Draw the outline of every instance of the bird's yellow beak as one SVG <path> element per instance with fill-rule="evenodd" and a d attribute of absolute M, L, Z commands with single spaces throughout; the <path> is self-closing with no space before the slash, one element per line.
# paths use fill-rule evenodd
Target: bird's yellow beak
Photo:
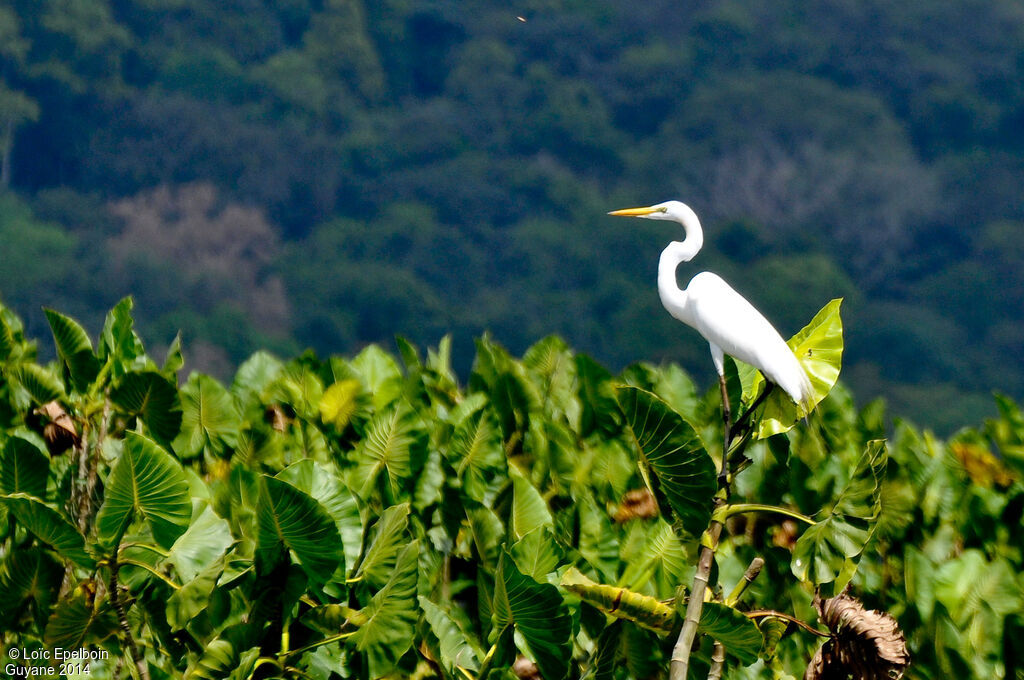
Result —
<path fill-rule="evenodd" d="M 657 212 L 663 209 L 656 207 L 639 207 L 635 208 L 622 209 L 609 212 L 608 215 L 615 216 L 623 216 L 642 217 Z"/>

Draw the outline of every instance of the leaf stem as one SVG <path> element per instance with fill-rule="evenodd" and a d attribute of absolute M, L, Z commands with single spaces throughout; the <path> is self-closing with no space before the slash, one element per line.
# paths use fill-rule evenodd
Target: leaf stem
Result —
<path fill-rule="evenodd" d="M 358 632 L 358 630 L 354 630 L 346 633 L 342 633 L 329 637 L 320 640 L 291 651 L 287 652 L 284 658 L 289 659 L 300 656 L 306 652 L 321 646 L 344 640 L 350 637 Z"/>
<path fill-rule="evenodd" d="M 832 634 L 826 631 L 822 631 L 815 628 L 791 615 L 775 610 L 751 610 L 753 611 L 743 612 L 746 617 L 752 619 L 771 617 L 779 618 L 794 624 L 815 635 L 822 637 L 832 637 Z"/>
<path fill-rule="evenodd" d="M 805 523 L 812 526 L 818 523 L 810 517 L 799 512 L 778 506 L 764 504 L 750 503 L 724 505 L 717 509 L 715 513 L 718 520 L 723 522 L 735 515 L 740 514 L 754 512 L 768 512 L 782 515 Z"/>

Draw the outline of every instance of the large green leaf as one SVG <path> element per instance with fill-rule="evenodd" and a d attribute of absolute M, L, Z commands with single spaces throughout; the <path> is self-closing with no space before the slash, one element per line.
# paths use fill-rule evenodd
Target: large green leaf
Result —
<path fill-rule="evenodd" d="M 190 458 L 198 455 L 207 448 L 216 455 L 221 455 L 237 446 L 241 422 L 241 417 L 231 395 L 216 379 L 205 375 L 193 373 L 180 391 L 182 411 L 180 432 L 174 442 L 175 451 L 183 458 Z"/>
<path fill-rule="evenodd" d="M 587 355 L 578 354 L 575 359 L 578 382 L 578 396 L 580 403 L 579 432 L 581 436 L 586 436 L 594 432 L 615 435 L 622 426 L 622 418 L 618 407 L 610 373 Z"/>
<path fill-rule="evenodd" d="M 693 427 L 656 395 L 634 387 L 624 386 L 618 389 L 619 401 L 638 450 L 642 464 L 654 474 L 648 479 L 664 513 L 666 504 L 680 519 L 685 530 L 695 536 L 701 535 L 708 525 L 711 516 L 712 500 L 717 488 L 717 478 L 714 463 L 708 454 L 701 439 Z"/>
<path fill-rule="evenodd" d="M 440 655 L 438 660 L 452 676 L 457 676 L 460 669 L 472 672 L 478 670 L 480 661 L 483 655 L 476 641 L 467 634 L 458 623 L 446 610 L 422 596 L 418 596 L 420 606 L 424 613 L 424 617 L 434 635 L 438 638 Z"/>
<path fill-rule="evenodd" d="M 540 397 L 535 386 L 528 376 L 522 363 L 512 358 L 506 350 L 486 336 L 477 340 L 477 352 L 470 381 L 471 389 L 485 392 L 489 395 L 491 406 L 497 416 L 503 435 L 506 440 L 521 436 L 529 427 L 530 414 L 539 409 Z"/>
<path fill-rule="evenodd" d="M 379 678 L 392 671 L 400 658 L 411 646 L 415 637 L 415 627 L 419 616 L 416 593 L 418 571 L 419 541 L 413 541 L 404 548 L 398 557 L 393 571 L 385 586 L 374 595 L 368 605 L 353 617 L 353 621 L 359 624 L 359 628 L 351 638 L 357 649 L 367 655 L 369 678 Z"/>
<path fill-rule="evenodd" d="M 334 520 L 314 498 L 281 479 L 264 476 L 261 483 L 259 505 L 257 512 L 259 526 L 257 556 L 266 564 L 274 564 L 282 547 L 292 552 L 313 584 L 320 585 L 326 582 L 343 562 L 343 549 Z"/>
<path fill-rule="evenodd" d="M 868 443 L 849 481 L 840 493 L 835 504 L 822 520 L 804 531 L 793 551 L 791 567 L 795 576 L 801 580 L 821 584 L 834 582 L 845 569 L 849 571 L 848 561 L 858 557 L 871 537 L 875 522 L 881 510 L 880 494 L 885 474 L 887 455 L 885 442 L 873 441 Z"/>
<path fill-rule="evenodd" d="M 16 621 L 23 606 L 30 602 L 34 604 L 33 611 L 38 627 L 43 627 L 52 605 L 58 594 L 64 570 L 58 560 L 46 549 L 35 547 L 20 548 L 7 554 L 0 566 L 0 619 L 12 622 Z"/>
<path fill-rule="evenodd" d="M 698 632 L 707 634 L 721 643 L 729 654 L 735 657 L 744 665 L 750 665 L 756 661 L 764 643 L 764 639 L 756 623 L 734 608 L 714 602 L 705 602 L 699 622 Z"/>
<path fill-rule="evenodd" d="M 413 449 L 423 447 L 425 443 L 425 434 L 416 427 L 413 414 L 399 405 L 375 416 L 368 425 L 365 437 L 356 449 L 355 456 L 358 466 L 354 473 L 358 493 L 364 499 L 370 497 L 382 474 L 387 476 L 380 483 L 390 493 L 392 501 L 399 500 L 404 482 L 412 474 Z"/>
<path fill-rule="evenodd" d="M 62 514 L 39 499 L 20 493 L 0 496 L 0 500 L 20 524 L 44 543 L 49 545 L 65 558 L 85 568 L 92 568 L 95 562 L 86 551 L 84 538 L 74 525 Z"/>
<path fill-rule="evenodd" d="M 130 431 L 125 436 L 123 449 L 112 469 L 106 483 L 106 495 L 96 519 L 100 542 L 110 547 L 118 543 L 132 520 L 137 515 L 146 521 L 158 545 L 170 549 L 175 540 L 188 529 L 192 513 L 189 484 L 179 463 L 153 440 Z"/>
<path fill-rule="evenodd" d="M 211 606 L 211 595 L 219 577 L 223 570 L 223 562 L 219 561 L 188 580 L 177 590 L 173 592 L 167 600 L 165 608 L 166 620 L 172 632 L 180 630 L 199 614 Z"/>
<path fill-rule="evenodd" d="M 288 482 L 317 500 L 334 520 L 344 547 L 345 565 L 355 565 L 360 553 L 364 528 L 355 497 L 345 484 L 336 466 L 316 462 L 310 459 L 305 459 L 291 465 L 275 476 Z"/>
<path fill-rule="evenodd" d="M 618 582 L 619 585 L 636 590 L 642 590 L 650 580 L 654 582 L 654 592 L 661 597 L 673 596 L 676 588 L 680 583 L 689 582 L 692 578 L 693 567 L 689 565 L 685 550 L 667 522 L 659 521 L 649 525 L 646 529 L 646 536 L 641 548 L 635 553 L 621 555 L 625 568 Z M 644 531 L 639 525 L 636 530 Z"/>
<path fill-rule="evenodd" d="M 367 548 L 363 558 L 356 567 L 352 578 L 362 578 L 373 586 L 378 587 L 387 582 L 393 570 L 398 554 L 406 543 L 406 529 L 408 525 L 410 508 L 408 502 L 385 508 L 372 530 L 373 536 L 367 543 Z"/>
<path fill-rule="evenodd" d="M 514 626 L 535 660 L 542 677 L 548 680 L 560 680 L 568 675 L 572 652 L 572 625 L 571 618 L 556 587 L 547 583 L 539 583 L 519 571 L 511 555 L 503 551 L 497 570 L 492 609 L 492 638 L 498 639 L 509 626 Z"/>
<path fill-rule="evenodd" d="M 380 409 L 392 402 L 399 392 L 402 374 L 399 366 L 395 359 L 377 345 L 371 344 L 364 348 L 349 364 L 355 374 L 372 398 L 375 408 Z"/>
<path fill-rule="evenodd" d="M 93 352 L 92 344 L 85 330 L 73 319 L 46 307 L 45 313 L 51 328 L 59 357 L 67 367 L 73 385 L 78 392 L 85 392 L 99 372 L 100 364 Z"/>
<path fill-rule="evenodd" d="M 153 370 L 126 374 L 111 393 L 111 401 L 125 411 L 140 418 L 153 438 L 164 445 L 169 445 L 180 432 L 182 421 L 181 404 L 176 386 L 160 373 Z"/>
<path fill-rule="evenodd" d="M 10 371 L 9 376 L 28 392 L 31 399 L 38 404 L 45 404 L 52 401 L 64 399 L 66 395 L 61 380 L 50 371 L 36 364 L 25 363 Z"/>
<path fill-rule="evenodd" d="M 252 633 L 253 627 L 247 623 L 239 623 L 228 627 L 216 638 L 204 645 L 199 656 L 191 660 L 184 675 L 184 680 L 245 680 L 252 677 L 253 669 L 260 654 L 259 647 L 253 647 Z"/>
<path fill-rule="evenodd" d="M 130 296 L 122 299 L 107 315 L 100 337 L 98 355 L 111 362 L 111 376 L 117 381 L 127 373 L 145 369 L 148 361 L 143 344 L 133 327 L 134 322 L 132 316 L 133 301 Z"/>
<path fill-rule="evenodd" d="M 834 299 L 819 311 L 808 325 L 791 338 L 787 343 L 794 352 L 809 378 L 812 388 L 811 409 L 828 395 L 838 378 L 840 372 L 843 347 L 842 322 L 840 315 L 841 299 Z M 758 428 L 758 437 L 763 438 L 789 430 L 805 413 L 803 408 L 798 406 L 780 389 L 776 389 L 767 397 Z M 751 391 L 756 393 L 763 379 L 758 373 Z"/>
<path fill-rule="evenodd" d="M 7 494 L 23 493 L 43 499 L 46 495 L 49 466 L 49 458 L 34 444 L 26 439 L 14 436 L 8 439 L 0 452 L 0 492 Z"/>
<path fill-rule="evenodd" d="M 552 535 L 550 529 L 542 526 L 529 532 L 511 546 L 510 551 L 520 571 L 540 582 L 544 582 L 548 575 L 556 570 L 563 559 L 563 555 Z"/>
<path fill-rule="evenodd" d="M 216 514 L 212 508 L 204 502 L 197 501 L 193 513 L 194 518 L 185 532 L 173 544 L 166 561 L 173 565 L 182 582 L 187 582 L 219 560 L 234 542 L 228 522 Z"/>
<path fill-rule="evenodd" d="M 469 497 L 478 502 L 483 502 L 490 482 L 500 470 L 504 461 L 504 451 L 498 425 L 490 410 L 486 408 L 480 408 L 457 423 L 450 440 L 446 455 L 456 468 L 456 473 Z"/>
<path fill-rule="evenodd" d="M 578 424 L 580 412 L 580 405 L 575 393 L 576 377 L 576 365 L 572 351 L 564 340 L 556 336 L 549 336 L 532 345 L 523 355 L 523 364 L 541 396 L 541 401 L 550 418 L 559 419 L 564 416 L 570 423 Z"/>
<path fill-rule="evenodd" d="M 553 527 L 553 519 L 546 502 L 534 485 L 514 466 L 510 466 L 509 470 L 513 485 L 513 497 L 510 521 L 511 534 L 514 539 L 519 540 L 528 533 L 542 527 Z"/>
<path fill-rule="evenodd" d="M 94 603 L 90 602 L 84 591 L 79 591 L 58 603 L 50 617 L 44 632 L 44 640 L 51 649 L 60 648 L 66 650 L 82 649 L 88 645 L 105 639 L 117 629 L 117 621 L 114 611 L 105 598 Z"/>

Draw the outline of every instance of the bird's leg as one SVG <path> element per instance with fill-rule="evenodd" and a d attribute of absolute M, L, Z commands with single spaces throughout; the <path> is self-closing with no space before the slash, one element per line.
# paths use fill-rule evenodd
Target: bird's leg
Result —
<path fill-rule="evenodd" d="M 727 461 L 727 454 L 730 448 L 732 437 L 732 427 L 731 410 L 728 395 L 726 379 L 724 374 L 719 374 L 719 380 L 722 400 L 723 422 L 724 431 L 723 438 L 724 444 L 722 462 L 719 477 L 719 487 L 723 489 L 728 470 Z"/>

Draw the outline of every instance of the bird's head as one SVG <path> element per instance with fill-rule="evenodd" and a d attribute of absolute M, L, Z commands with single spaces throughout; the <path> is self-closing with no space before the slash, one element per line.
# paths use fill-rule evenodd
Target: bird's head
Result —
<path fill-rule="evenodd" d="M 673 200 L 646 207 L 631 208 L 612 211 L 607 214 L 614 216 L 637 217 L 648 219 L 668 220 L 682 223 L 695 213 L 685 203 Z"/>

